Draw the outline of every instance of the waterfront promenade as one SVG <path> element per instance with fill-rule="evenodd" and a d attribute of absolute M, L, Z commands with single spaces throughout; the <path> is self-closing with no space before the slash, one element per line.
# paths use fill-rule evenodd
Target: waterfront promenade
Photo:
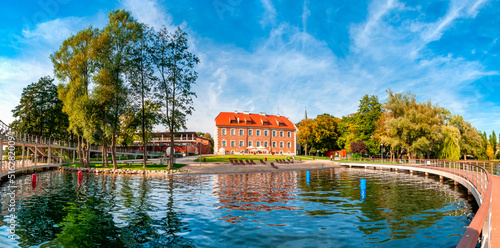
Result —
<path fill-rule="evenodd" d="M 412 173 L 416 171 L 438 175 L 442 178 L 447 177 L 465 186 L 474 197 L 479 206 L 479 208 L 457 247 L 463 248 L 468 247 L 475 247 L 480 237 L 481 239 L 481 247 L 500 247 L 500 177 L 492 174 L 486 169 L 486 163 L 481 167 L 478 162 L 433 160 L 411 160 L 403 164 L 383 163 L 344 162 L 339 164 L 344 166 L 380 169 L 388 169 L 394 171 L 408 171 Z M 491 163 L 490 171 L 496 171 L 495 164 Z"/>

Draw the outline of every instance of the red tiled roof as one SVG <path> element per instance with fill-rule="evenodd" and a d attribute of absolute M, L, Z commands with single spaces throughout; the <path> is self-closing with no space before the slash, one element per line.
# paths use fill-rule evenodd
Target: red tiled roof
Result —
<path fill-rule="evenodd" d="M 257 127 L 272 128 L 281 129 L 296 130 L 294 124 L 287 118 L 283 116 L 269 115 L 252 114 L 252 113 L 247 114 L 243 113 L 227 112 L 221 112 L 215 119 L 215 126 L 224 126 L 247 127 Z M 239 123 L 231 123 L 231 120 L 239 120 Z M 252 121 L 252 124 L 247 124 L 246 121 Z M 269 125 L 264 125 L 266 121 Z M 282 126 L 279 125 L 281 122 Z"/>

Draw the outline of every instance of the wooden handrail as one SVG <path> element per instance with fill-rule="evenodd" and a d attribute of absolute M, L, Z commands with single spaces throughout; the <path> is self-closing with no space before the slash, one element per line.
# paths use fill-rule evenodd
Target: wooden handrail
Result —
<path fill-rule="evenodd" d="M 489 215 L 491 210 L 492 191 L 493 185 L 492 175 L 490 174 L 483 168 L 488 175 L 488 184 L 485 195 L 484 195 L 482 203 L 475 215 L 475 216 L 469 225 L 466 231 L 462 237 L 459 243 L 456 247 L 459 248 L 471 248 L 476 247 L 479 237 L 483 229 L 485 222 Z M 488 242 L 491 243 L 491 237 L 488 236 Z"/>

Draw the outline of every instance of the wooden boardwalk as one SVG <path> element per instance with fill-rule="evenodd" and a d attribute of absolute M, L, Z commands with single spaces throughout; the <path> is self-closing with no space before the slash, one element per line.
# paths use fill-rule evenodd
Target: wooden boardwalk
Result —
<path fill-rule="evenodd" d="M 500 177 L 498 176 L 492 176 L 493 182 L 492 182 L 494 186 L 492 189 L 492 214 L 491 219 L 492 223 L 491 224 L 491 247 L 500 247 Z"/>

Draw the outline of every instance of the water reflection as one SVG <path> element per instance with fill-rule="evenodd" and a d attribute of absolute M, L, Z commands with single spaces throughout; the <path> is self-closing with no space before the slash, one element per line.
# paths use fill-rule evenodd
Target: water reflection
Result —
<path fill-rule="evenodd" d="M 401 247 L 409 244 L 428 247 L 454 247 L 470 221 L 474 208 L 466 192 L 448 181 L 441 182 L 432 177 L 358 169 L 333 169 L 324 171 L 298 172 L 289 172 L 166 177 L 162 178 L 143 176 L 103 175 L 84 174 L 80 184 L 76 173 L 60 172 L 48 172 L 38 173 L 38 183 L 33 190 L 29 175 L 17 179 L 18 224 L 16 241 L 9 240 L 6 227 L 8 219 L 6 185 L 1 188 L 0 247 L 250 247 L 326 246 L 331 247 L 364 247 L 368 246 Z M 367 182 L 366 193 L 361 191 L 359 181 L 363 177 Z"/>
<path fill-rule="evenodd" d="M 166 179 L 171 182 L 166 184 L 168 192 L 162 195 L 162 203 L 152 201 L 151 194 L 154 194 L 148 177 L 124 177 L 113 175 L 104 176 L 84 175 L 80 186 L 76 184 L 78 180 L 75 173 L 57 172 L 39 173 L 38 185 L 35 190 L 31 190 L 31 184 L 24 178 L 17 180 L 19 210 L 17 214 L 19 224 L 16 230 L 17 239 L 16 245 L 10 240 L 2 239 L 0 244 L 9 244 L 9 248 L 15 245 L 22 247 L 30 247 L 34 246 L 49 247 L 157 247 L 175 246 L 192 247 L 192 241 L 178 234 L 184 232 L 190 232 L 186 222 L 182 221 L 183 215 L 174 205 L 174 187 L 172 179 Z M 7 214 L 5 195 L 2 195 L 2 217 Z M 0 224 L 5 226 L 5 216 Z"/>

